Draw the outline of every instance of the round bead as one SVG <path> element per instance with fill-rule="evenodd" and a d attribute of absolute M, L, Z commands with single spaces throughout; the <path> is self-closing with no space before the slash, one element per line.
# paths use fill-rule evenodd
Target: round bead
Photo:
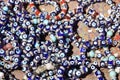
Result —
<path fill-rule="evenodd" d="M 92 49 L 89 53 L 89 57 L 93 58 L 95 55 L 95 53 Z"/>
<path fill-rule="evenodd" d="M 4 11 L 8 11 L 8 7 L 6 6 L 4 7 L 3 8 Z"/>
<path fill-rule="evenodd" d="M 114 61 L 116 59 L 115 56 L 111 55 L 110 57 L 109 55 L 109 61 Z"/>
<path fill-rule="evenodd" d="M 107 37 L 111 37 L 113 35 L 113 31 L 109 30 L 107 33 Z"/>
<path fill-rule="evenodd" d="M 117 74 L 115 74 L 117 73 L 113 70 L 109 72 L 110 77 L 115 78 Z"/>

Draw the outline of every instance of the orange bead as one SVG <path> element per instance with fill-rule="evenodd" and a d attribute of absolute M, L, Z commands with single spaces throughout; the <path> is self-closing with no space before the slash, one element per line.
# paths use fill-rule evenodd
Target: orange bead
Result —
<path fill-rule="evenodd" d="M 46 19 L 50 19 L 50 15 L 47 15 Z"/>
<path fill-rule="evenodd" d="M 68 11 L 66 9 L 62 9 L 62 12 L 65 13 Z"/>
<path fill-rule="evenodd" d="M 114 38 L 114 40 L 118 41 L 119 39 L 120 41 L 120 35 L 118 34 L 116 34 Z"/>
<path fill-rule="evenodd" d="M 35 13 L 37 16 L 40 15 L 40 11 L 38 10 L 36 10 Z"/>
<path fill-rule="evenodd" d="M 65 3 L 65 0 L 61 0 L 60 2 L 60 6 L 61 5 Z"/>
<path fill-rule="evenodd" d="M 30 8 L 34 6 L 34 3 L 30 3 L 29 6 Z"/>
<path fill-rule="evenodd" d="M 56 16 L 56 20 L 60 20 L 60 16 L 58 16 L 60 15 Z"/>

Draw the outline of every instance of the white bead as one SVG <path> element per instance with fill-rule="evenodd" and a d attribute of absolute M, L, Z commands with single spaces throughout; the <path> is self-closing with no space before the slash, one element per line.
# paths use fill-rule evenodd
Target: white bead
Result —
<path fill-rule="evenodd" d="M 0 79 L 2 79 L 4 75 L 4 73 L 2 72 L 0 72 Z"/>
<path fill-rule="evenodd" d="M 120 72 L 120 67 L 116 67 L 115 70 L 115 72 L 119 74 Z"/>

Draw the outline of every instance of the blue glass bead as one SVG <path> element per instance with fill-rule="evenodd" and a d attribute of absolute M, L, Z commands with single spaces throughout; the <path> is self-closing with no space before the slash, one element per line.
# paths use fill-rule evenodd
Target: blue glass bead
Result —
<path fill-rule="evenodd" d="M 115 62 L 117 66 L 118 65 L 119 67 L 120 63 L 120 60 L 116 60 Z"/>
<path fill-rule="evenodd" d="M 105 67 L 106 66 L 104 61 L 101 61 L 100 64 L 101 67 Z"/>
<path fill-rule="evenodd" d="M 72 58 L 70 61 L 70 65 L 74 65 L 75 63 L 75 62 Z"/>
<path fill-rule="evenodd" d="M 107 55 L 111 54 L 109 50 L 105 50 L 107 51 L 104 51 L 105 55 L 107 56 Z"/>
<path fill-rule="evenodd" d="M 95 70 L 97 68 L 93 65 L 92 64 L 90 68 L 92 69 L 90 70 Z"/>
<path fill-rule="evenodd" d="M 81 7 L 78 8 L 76 13 L 79 14 L 77 13 L 82 13 L 83 12 L 83 8 Z"/>
<path fill-rule="evenodd" d="M 90 47 L 91 45 L 89 41 L 86 41 L 85 43 L 86 47 Z"/>
<path fill-rule="evenodd" d="M 98 80 L 105 80 L 103 77 L 99 77 Z"/>
<path fill-rule="evenodd" d="M 86 52 L 86 48 L 82 47 L 80 50 L 80 52 Z"/>
<path fill-rule="evenodd" d="M 67 67 L 68 65 L 68 61 L 66 59 L 62 64 L 62 66 Z"/>
<path fill-rule="evenodd" d="M 83 69 L 83 70 L 86 74 L 88 72 L 88 68 L 84 66 Z"/>
<path fill-rule="evenodd" d="M 85 54 L 81 54 L 80 56 L 81 60 L 82 60 L 86 59 L 86 55 Z"/>
<path fill-rule="evenodd" d="M 76 76 L 79 77 L 83 74 L 82 73 L 80 70 L 77 70 L 75 73 Z"/>
<path fill-rule="evenodd" d="M 107 40 L 109 45 L 113 44 L 112 43 L 112 39 L 110 38 L 108 39 Z"/>
<path fill-rule="evenodd" d="M 99 70 L 98 69 L 95 73 L 96 76 L 101 75 L 101 71 Z"/>
<path fill-rule="evenodd" d="M 97 22 L 93 21 L 92 20 L 91 25 L 92 27 L 96 28 L 97 26 Z"/>
<path fill-rule="evenodd" d="M 102 58 L 103 55 L 100 53 L 98 55 L 97 53 L 97 58 L 100 58 L 98 59 Z"/>
<path fill-rule="evenodd" d="M 89 21 L 88 20 L 84 20 L 84 24 L 87 25 L 89 25 Z"/>

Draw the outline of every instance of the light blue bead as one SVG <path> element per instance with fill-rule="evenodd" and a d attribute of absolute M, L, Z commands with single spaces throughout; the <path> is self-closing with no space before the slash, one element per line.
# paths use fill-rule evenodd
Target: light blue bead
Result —
<path fill-rule="evenodd" d="M 8 7 L 6 6 L 4 7 L 3 8 L 4 11 L 8 11 Z"/>
<path fill-rule="evenodd" d="M 109 30 L 107 33 L 107 37 L 111 37 L 113 35 L 113 31 Z"/>
<path fill-rule="evenodd" d="M 37 19 L 33 19 L 34 24 L 37 24 L 38 22 L 38 20 Z"/>
<path fill-rule="evenodd" d="M 43 23 L 43 24 L 47 25 L 48 24 L 48 20 L 44 20 Z"/>
<path fill-rule="evenodd" d="M 113 61 L 116 59 L 115 56 L 111 55 L 109 58 L 110 61 L 114 60 Z"/>
<path fill-rule="evenodd" d="M 104 62 L 108 61 L 108 57 L 106 57 L 102 59 L 104 60 L 102 61 L 106 61 Z"/>
<path fill-rule="evenodd" d="M 89 52 L 89 56 L 92 58 L 95 56 L 95 52 L 92 50 Z"/>
<path fill-rule="evenodd" d="M 36 43 L 35 46 L 37 48 L 40 46 L 39 43 Z"/>
<path fill-rule="evenodd" d="M 116 73 L 116 72 L 112 70 L 112 71 L 109 72 L 110 77 L 115 78 L 117 74 Z"/>
<path fill-rule="evenodd" d="M 50 35 L 51 40 L 54 42 L 56 41 L 56 37 L 54 35 Z"/>

